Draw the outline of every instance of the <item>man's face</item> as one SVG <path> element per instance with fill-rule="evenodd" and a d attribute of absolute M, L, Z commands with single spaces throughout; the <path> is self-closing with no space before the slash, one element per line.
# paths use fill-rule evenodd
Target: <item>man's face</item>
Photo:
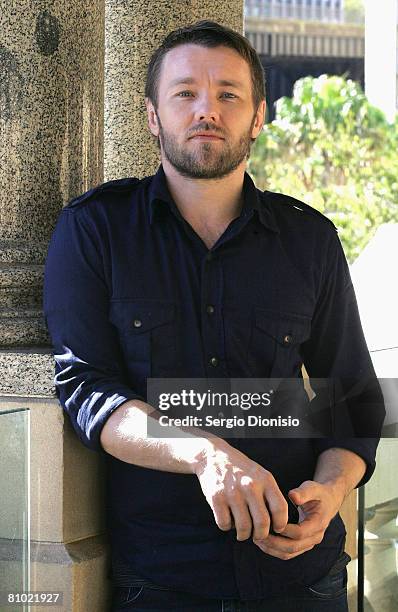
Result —
<path fill-rule="evenodd" d="M 163 60 L 158 88 L 158 110 L 147 99 L 148 121 L 152 134 L 159 137 L 162 156 L 183 176 L 203 179 L 220 178 L 229 174 L 245 161 L 249 154 L 251 142 L 260 132 L 264 120 L 265 102 L 261 103 L 257 110 L 253 105 L 251 75 L 249 65 L 235 50 L 225 47 L 208 48 L 193 44 L 179 45 L 167 53 Z"/>

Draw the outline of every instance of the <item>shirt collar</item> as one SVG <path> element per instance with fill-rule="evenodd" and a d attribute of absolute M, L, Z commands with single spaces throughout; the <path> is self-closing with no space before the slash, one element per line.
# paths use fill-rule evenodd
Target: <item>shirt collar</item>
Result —
<path fill-rule="evenodd" d="M 261 223 L 268 229 L 278 234 L 279 231 L 274 214 L 271 208 L 255 185 L 249 174 L 245 172 L 243 185 L 244 203 L 242 208 L 241 215 L 248 215 L 253 210 L 257 211 Z M 161 163 L 156 173 L 152 178 L 149 188 L 149 222 L 152 225 L 157 216 L 161 214 L 165 210 L 167 206 L 179 214 L 179 212 L 170 194 L 167 184 L 166 177 Z"/>
<path fill-rule="evenodd" d="M 242 211 L 246 211 L 255 210 L 258 214 L 261 223 L 268 229 L 276 233 L 279 233 L 279 229 L 272 209 L 266 200 L 265 196 L 255 185 L 249 174 L 245 171 L 243 189 L 244 197 L 244 203 Z"/>

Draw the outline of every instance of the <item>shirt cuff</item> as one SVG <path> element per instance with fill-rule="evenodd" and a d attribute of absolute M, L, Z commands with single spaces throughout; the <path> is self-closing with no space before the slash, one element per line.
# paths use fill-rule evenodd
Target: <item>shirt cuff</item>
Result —
<path fill-rule="evenodd" d="M 362 478 L 354 488 L 355 489 L 367 483 L 373 474 L 376 466 L 376 459 L 375 461 L 377 447 L 379 442 L 379 438 L 313 438 L 313 444 L 314 450 L 317 456 L 324 451 L 334 447 L 343 448 L 352 451 L 363 459 L 366 464 L 366 471 Z"/>
<path fill-rule="evenodd" d="M 146 400 L 141 396 L 126 388 L 117 391 L 109 394 L 103 393 L 94 393 L 88 398 L 82 404 L 77 421 L 78 428 L 75 427 L 79 437 L 85 446 L 92 450 L 99 452 L 102 454 L 107 454 L 101 445 L 100 438 L 101 432 L 107 420 L 116 409 L 124 403 L 128 401 L 137 399 L 145 402 Z M 93 405 L 97 404 L 96 410 L 92 410 Z M 98 403 L 102 404 L 98 409 Z"/>

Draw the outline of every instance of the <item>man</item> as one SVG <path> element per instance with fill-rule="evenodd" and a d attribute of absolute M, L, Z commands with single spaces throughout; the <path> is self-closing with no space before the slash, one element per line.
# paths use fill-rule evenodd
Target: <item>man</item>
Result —
<path fill-rule="evenodd" d="M 45 314 L 54 345 L 57 393 L 80 439 L 88 447 L 106 454 L 108 469 L 108 522 L 111 539 L 115 610 L 190 611 L 252 610 L 283 611 L 347 610 L 345 532 L 338 510 L 351 489 L 367 482 L 375 467 L 376 437 L 229 440 L 192 432 L 183 437 L 150 438 L 146 428 L 160 416 L 146 401 L 146 378 L 300 377 L 303 363 L 311 377 L 335 377 L 356 384 L 375 377 L 362 333 L 347 265 L 333 225 L 323 215 L 286 196 L 258 191 L 245 171 L 251 145 L 262 129 L 265 111 L 263 70 L 255 51 L 241 35 L 212 22 L 203 21 L 171 33 L 152 57 L 147 71 L 146 96 L 149 129 L 159 144 L 162 164 L 154 177 L 111 181 L 77 198 L 62 211 L 49 248 L 45 279 Z M 352 416 L 382 402 L 378 385 L 364 383 L 352 406 Z M 301 508 L 300 524 L 289 523 L 288 498 Z"/>

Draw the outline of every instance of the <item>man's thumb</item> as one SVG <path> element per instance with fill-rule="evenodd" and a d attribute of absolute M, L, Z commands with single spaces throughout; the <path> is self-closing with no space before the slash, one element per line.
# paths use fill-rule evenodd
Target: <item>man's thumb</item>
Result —
<path fill-rule="evenodd" d="M 288 493 L 290 498 L 297 505 L 301 505 L 307 501 L 313 499 L 313 494 L 312 485 L 313 483 L 309 481 L 304 481 L 300 486 L 290 490 Z"/>

